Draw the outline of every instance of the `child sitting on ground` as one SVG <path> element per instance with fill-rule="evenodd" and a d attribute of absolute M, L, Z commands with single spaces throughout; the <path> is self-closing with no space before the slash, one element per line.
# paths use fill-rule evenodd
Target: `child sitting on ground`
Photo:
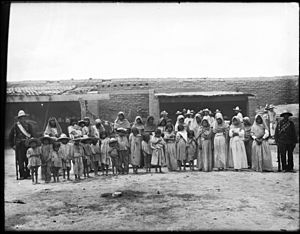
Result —
<path fill-rule="evenodd" d="M 32 170 L 31 171 L 32 184 L 38 184 L 38 169 L 41 165 L 41 147 L 38 146 L 39 141 L 35 138 L 31 138 L 29 141 L 29 145 L 30 147 L 27 151 L 26 155 L 28 159 L 28 169 Z M 35 177 L 35 182 L 34 179 L 34 175 Z"/>

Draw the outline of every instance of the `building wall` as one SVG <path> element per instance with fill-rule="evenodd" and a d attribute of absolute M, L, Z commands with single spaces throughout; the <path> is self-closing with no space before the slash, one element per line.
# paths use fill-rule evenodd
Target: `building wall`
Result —
<path fill-rule="evenodd" d="M 158 110 L 159 106 L 151 93 L 150 94 L 141 94 L 137 95 L 131 94 L 124 94 L 118 95 L 117 93 L 123 90 L 132 91 L 132 92 L 144 90 L 154 90 L 155 93 L 164 92 L 189 91 L 238 91 L 255 95 L 254 97 L 249 97 L 248 107 L 249 113 L 244 113 L 244 115 L 248 115 L 253 119 L 255 115 L 255 110 L 260 106 L 265 106 L 266 103 L 276 105 L 281 104 L 298 103 L 299 93 L 298 76 L 286 76 L 284 77 L 274 77 L 222 79 L 207 79 L 203 78 L 195 79 L 136 79 L 103 81 L 97 84 L 98 90 L 101 93 L 111 93 L 111 100 L 102 100 L 98 102 L 100 118 L 101 117 L 108 120 L 114 119 L 118 111 L 125 111 L 126 114 L 136 115 L 133 113 L 139 113 L 142 117 L 146 116 L 150 113 L 158 117 Z M 129 116 L 131 121 L 133 117 Z M 130 109 L 132 113 L 128 113 Z M 150 98 L 150 106 L 149 103 L 149 96 Z"/>

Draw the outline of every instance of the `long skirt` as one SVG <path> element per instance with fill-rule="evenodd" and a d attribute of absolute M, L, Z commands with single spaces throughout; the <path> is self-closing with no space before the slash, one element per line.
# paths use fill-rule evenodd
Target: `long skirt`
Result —
<path fill-rule="evenodd" d="M 273 170 L 272 159 L 270 148 L 268 143 L 267 140 L 263 140 L 261 145 L 258 145 L 256 141 L 254 140 L 252 144 L 252 169 L 256 171 L 271 171 Z"/>
<path fill-rule="evenodd" d="M 77 157 L 79 158 L 74 158 L 73 163 L 73 171 L 75 175 L 81 176 L 83 172 L 83 162 L 82 157 Z"/>
<path fill-rule="evenodd" d="M 237 169 L 248 168 L 246 152 L 244 143 L 242 139 L 238 136 L 237 136 L 230 138 L 229 156 L 233 161 L 233 165 L 234 169 Z"/>
<path fill-rule="evenodd" d="M 166 150 L 165 154 L 166 152 L 165 158 L 166 156 L 166 162 L 167 166 L 170 171 L 173 171 L 177 169 L 177 165 L 176 152 L 176 146 L 174 142 L 171 142 L 166 144 Z"/>
<path fill-rule="evenodd" d="M 151 164 L 151 165 L 156 166 L 162 166 L 166 165 L 165 160 L 165 158 L 164 153 L 162 148 L 158 149 L 154 149 L 152 153 Z"/>
<path fill-rule="evenodd" d="M 226 168 L 227 152 L 227 146 L 225 137 L 223 133 L 221 134 L 217 133 L 214 138 L 214 167 L 217 168 Z"/>
<path fill-rule="evenodd" d="M 200 151 L 203 151 L 199 148 L 201 143 L 200 136 L 197 140 L 198 145 L 197 154 L 197 167 L 200 171 L 203 167 L 203 165 L 202 152 Z"/>
<path fill-rule="evenodd" d="M 203 171 L 207 172 L 208 171 L 212 171 L 212 149 L 211 144 L 212 144 L 211 140 L 202 140 L 202 147 L 201 154 L 203 162 Z"/>
<path fill-rule="evenodd" d="M 187 157 L 186 147 L 186 143 L 182 137 L 176 145 L 176 156 L 177 160 L 182 162 L 186 161 Z"/>

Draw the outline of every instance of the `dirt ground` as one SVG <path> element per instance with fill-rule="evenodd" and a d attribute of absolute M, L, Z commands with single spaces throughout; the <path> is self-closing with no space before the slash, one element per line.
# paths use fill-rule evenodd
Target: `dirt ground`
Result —
<path fill-rule="evenodd" d="M 31 180 L 16 181 L 15 177 L 14 162 L 14 152 L 10 150 L 5 150 L 5 230 L 138 230 L 142 231 L 173 230 L 299 230 L 299 146 L 297 146 L 294 158 L 296 173 L 278 173 L 277 168 L 275 147 L 272 146 L 273 163 L 275 172 L 263 173 L 249 171 L 237 172 L 231 171 L 195 172 L 167 172 L 167 168 L 163 168 L 164 174 L 146 174 L 143 169 L 139 175 L 132 174 L 117 176 L 99 176 L 77 182 L 69 181 L 54 183 L 32 185 Z M 123 196 L 114 198 L 109 195 L 117 190 L 123 192 Z M 22 200 L 25 204 L 13 203 L 14 200 Z"/>

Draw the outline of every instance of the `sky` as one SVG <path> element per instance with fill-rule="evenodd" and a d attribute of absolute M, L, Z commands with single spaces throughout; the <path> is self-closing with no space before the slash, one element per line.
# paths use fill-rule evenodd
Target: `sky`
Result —
<path fill-rule="evenodd" d="M 217 78 L 298 75 L 299 53 L 299 12 L 298 3 L 139 3 L 11 3 L 8 50 L 8 58 L 7 81 L 81 79 L 93 78 L 97 79 L 130 78 L 190 78 L 213 77 Z"/>

